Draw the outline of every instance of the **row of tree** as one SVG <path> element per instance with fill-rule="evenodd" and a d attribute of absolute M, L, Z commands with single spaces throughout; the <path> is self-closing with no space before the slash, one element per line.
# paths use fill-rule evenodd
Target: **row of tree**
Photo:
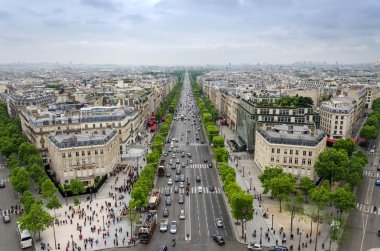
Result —
<path fill-rule="evenodd" d="M 263 185 L 265 194 L 270 192 L 272 196 L 278 200 L 280 204 L 280 213 L 282 210 L 282 204 L 286 201 L 285 209 L 290 213 L 290 231 L 293 232 L 293 221 L 296 215 L 309 217 L 312 225 L 313 221 L 317 222 L 317 229 L 315 233 L 315 240 L 316 246 L 318 241 L 319 223 L 326 219 L 330 225 L 336 224 L 330 230 L 330 240 L 337 242 L 343 241 L 344 237 L 343 231 L 345 223 L 341 213 L 348 212 L 356 207 L 356 197 L 349 184 L 332 191 L 327 180 L 320 186 L 315 186 L 314 182 L 309 177 L 305 176 L 300 179 L 299 186 L 300 190 L 296 190 L 296 181 L 293 175 L 289 173 L 285 173 L 281 167 L 273 167 L 275 168 L 266 167 L 264 171 L 259 177 Z M 330 204 L 334 205 L 337 214 L 323 212 Z M 313 203 L 305 206 L 309 199 Z M 341 227 L 337 228 L 337 223 Z M 312 229 L 310 235 L 312 234 Z"/>
<path fill-rule="evenodd" d="M 372 108 L 373 110 L 367 119 L 366 123 L 365 123 L 360 132 L 360 136 L 368 141 L 368 140 L 375 139 L 377 138 L 378 130 L 378 125 L 380 121 L 380 98 L 376 98 L 373 102 Z"/>
<path fill-rule="evenodd" d="M 152 141 L 151 146 L 152 151 L 146 155 L 146 165 L 143 170 L 142 170 L 138 179 L 135 183 L 132 189 L 131 194 L 131 198 L 129 204 L 130 210 L 136 208 L 140 210 L 141 208 L 145 207 L 148 202 L 149 195 L 154 185 L 155 172 L 159 163 L 160 157 L 165 144 L 165 140 L 169 132 L 173 117 L 173 113 L 179 99 L 183 83 L 183 77 L 179 75 L 178 80 L 176 85 L 168 95 L 156 114 L 160 119 L 165 113 L 166 119 L 159 127 L 159 133 L 154 136 L 154 140 Z"/>
<path fill-rule="evenodd" d="M 316 162 L 314 167 L 318 177 L 322 178 L 328 181 L 331 187 L 336 181 L 343 181 L 350 185 L 351 189 L 353 189 L 360 186 L 362 181 L 364 168 L 365 164 L 367 164 L 368 160 L 367 156 L 361 151 L 351 139 L 338 139 L 334 144 L 332 148 L 327 148 L 319 154 Z"/>
<path fill-rule="evenodd" d="M 228 165 L 229 152 L 224 145 L 224 138 L 219 135 L 219 130 L 215 122 L 219 117 L 219 115 L 213 104 L 208 99 L 203 96 L 202 91 L 199 85 L 195 80 L 195 74 L 192 74 L 191 79 L 191 85 L 196 102 L 200 111 L 202 120 L 208 139 L 213 145 L 212 147 L 214 158 L 218 163 L 219 171 L 225 192 L 230 206 L 232 210 L 232 214 L 233 218 L 241 222 L 242 229 L 242 233 L 244 233 L 244 222 L 253 219 L 253 195 L 249 194 L 242 190 L 236 181 L 236 174 L 234 169 Z"/>

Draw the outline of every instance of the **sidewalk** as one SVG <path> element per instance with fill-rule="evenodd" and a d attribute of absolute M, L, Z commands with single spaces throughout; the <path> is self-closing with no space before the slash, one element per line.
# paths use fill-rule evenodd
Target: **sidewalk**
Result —
<path fill-rule="evenodd" d="M 126 217 L 120 216 L 124 205 L 128 205 L 130 197 L 129 192 L 120 192 L 116 189 L 126 184 L 127 174 L 121 172 L 116 176 L 111 176 L 98 193 L 98 194 L 92 194 L 93 198 L 92 202 L 87 200 L 88 195 L 78 197 L 82 203 L 78 206 L 73 206 L 73 198 L 68 198 L 66 203 L 66 199 L 61 197 L 62 208 L 55 211 L 56 218 L 60 223 L 55 225 L 55 232 L 57 245 L 57 249 L 55 249 L 53 228 L 51 227 L 41 233 L 41 239 L 35 243 L 36 250 L 42 250 L 41 242 L 46 244 L 46 250 L 50 245 L 50 250 L 58 250 L 58 246 L 63 250 L 79 250 L 78 246 L 83 250 L 100 250 L 115 247 L 127 247 L 135 245 L 127 243 L 131 237 L 131 227 Z M 109 192 L 113 193 L 114 198 L 109 196 Z M 74 249 L 73 243 L 76 244 L 77 249 Z M 52 210 L 50 215 L 55 215 Z M 125 198 L 119 197 L 121 194 Z"/>
<path fill-rule="evenodd" d="M 300 217 L 296 216 L 293 221 L 293 232 L 294 238 L 290 241 L 290 215 L 285 209 L 285 203 L 283 203 L 281 214 L 279 211 L 279 204 L 277 200 L 269 198 L 269 195 L 262 195 L 263 189 L 260 181 L 257 176 L 261 174 L 261 171 L 252 158 L 247 152 L 233 152 L 229 147 L 227 141 L 236 137 L 230 128 L 222 126 L 221 133 L 225 139 L 225 144 L 230 153 L 229 165 L 236 169 L 236 179 L 238 184 L 246 191 L 255 195 L 254 204 L 254 208 L 255 212 L 253 220 L 246 222 L 246 242 L 242 239 L 241 226 L 233 224 L 239 237 L 238 241 L 242 243 L 246 243 L 255 242 L 260 243 L 261 238 L 263 246 L 272 246 L 276 245 L 276 239 L 279 245 L 283 245 L 289 248 L 293 244 L 293 250 L 298 250 L 299 244 L 302 250 L 312 251 L 315 247 L 316 222 L 311 223 L 310 217 Z M 328 250 L 329 239 L 328 238 L 328 225 L 323 223 L 319 227 L 318 245 L 317 250 Z M 279 233 L 280 228 L 284 228 L 282 232 L 286 234 L 285 243 L 281 244 L 285 237 Z M 334 242 L 330 250 L 337 250 L 337 245 Z M 262 216 L 265 211 L 270 215 L 267 219 Z M 297 228 L 299 228 L 301 235 L 297 235 Z M 256 237 L 253 237 L 254 230 L 256 230 Z M 308 244 L 304 248 L 301 243 Z M 269 239 L 265 236 L 268 232 Z M 261 194 L 261 202 L 258 200 Z M 322 249 L 322 243 L 324 243 L 324 249 Z M 273 231 L 272 228 L 272 218 L 273 220 Z M 312 232 L 312 238 L 309 237 Z M 310 238 L 312 241 L 310 244 Z"/>

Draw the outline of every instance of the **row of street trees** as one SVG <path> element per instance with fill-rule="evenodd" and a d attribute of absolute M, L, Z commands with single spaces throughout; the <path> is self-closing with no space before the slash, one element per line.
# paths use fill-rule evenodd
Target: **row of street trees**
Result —
<path fill-rule="evenodd" d="M 214 157 L 218 164 L 219 170 L 229 204 L 232 210 L 232 214 L 233 218 L 241 222 L 242 228 L 242 234 L 244 234 L 244 224 L 245 222 L 253 219 L 253 195 L 249 194 L 242 190 L 236 181 L 236 174 L 234 169 L 228 165 L 229 152 L 224 145 L 224 138 L 219 135 L 219 130 L 215 122 L 219 119 L 219 115 L 216 109 L 209 99 L 204 97 L 202 93 L 202 89 L 196 81 L 195 81 L 197 73 L 191 73 L 191 86 L 198 106 L 208 139 L 212 142 L 213 146 L 212 148 Z"/>
<path fill-rule="evenodd" d="M 177 75 L 178 81 L 174 88 L 168 95 L 156 114 L 156 116 L 160 119 L 165 113 L 166 119 L 159 127 L 159 133 L 155 135 L 154 139 L 151 144 L 152 151 L 146 155 L 146 161 L 147 163 L 143 170 L 142 170 L 138 179 L 135 183 L 132 189 L 131 194 L 131 198 L 129 204 L 129 209 L 131 210 L 136 209 L 140 210 L 141 208 L 145 207 L 148 202 L 149 195 L 154 185 L 155 172 L 159 163 L 160 157 L 165 144 L 165 140 L 169 132 L 173 117 L 173 113 L 179 99 L 183 83 L 183 77 Z M 131 224 L 137 218 L 133 212 L 130 216 Z M 169 113 L 167 112 L 169 109 Z"/>
<path fill-rule="evenodd" d="M 296 215 L 310 217 L 311 227 L 310 235 L 312 235 L 312 223 L 317 221 L 317 228 L 315 234 L 315 246 L 317 246 L 318 241 L 319 223 L 326 219 L 330 225 L 336 224 L 330 231 L 330 240 L 339 243 L 346 237 L 343 233 L 344 223 L 343 212 L 348 212 L 356 207 L 356 196 L 352 191 L 352 187 L 348 184 L 333 191 L 332 192 L 328 179 L 321 186 L 315 186 L 314 182 L 307 176 L 302 177 L 299 184 L 300 189 L 296 189 L 296 182 L 294 177 L 288 173 L 284 173 L 282 167 L 273 167 L 275 168 L 266 167 L 263 173 L 259 176 L 264 188 L 264 194 L 271 192 L 271 195 L 279 201 L 280 205 L 280 213 L 282 210 L 282 203 L 286 201 L 285 209 L 290 215 L 290 232 L 293 233 L 293 221 Z M 324 210 L 331 204 L 333 204 L 337 214 L 331 213 L 325 213 Z M 305 207 L 310 199 L 312 203 Z M 338 223 L 341 228 L 336 228 Z"/>
<path fill-rule="evenodd" d="M 376 139 L 377 138 L 378 130 L 378 125 L 380 121 L 380 98 L 378 98 L 373 101 L 373 105 L 372 106 L 373 111 L 368 117 L 366 122 L 360 132 L 360 137 L 364 138 L 368 141 L 372 139 Z"/>

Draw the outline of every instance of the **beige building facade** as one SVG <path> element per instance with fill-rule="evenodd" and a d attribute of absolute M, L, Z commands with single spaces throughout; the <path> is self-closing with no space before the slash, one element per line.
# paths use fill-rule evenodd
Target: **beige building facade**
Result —
<path fill-rule="evenodd" d="M 303 176 L 307 176 L 314 180 L 316 177 L 314 169 L 314 166 L 318 156 L 326 147 L 326 137 L 323 131 L 319 130 L 312 130 L 305 126 L 276 125 L 272 127 L 261 127 L 256 132 L 255 152 L 254 159 L 256 163 L 262 171 L 267 167 L 282 167 L 286 173 L 291 173 L 298 181 Z"/>
<path fill-rule="evenodd" d="M 114 170 L 120 162 L 120 158 L 118 134 L 117 130 L 113 129 L 107 129 L 101 134 L 93 134 L 85 135 L 67 134 L 49 135 L 48 139 L 49 151 L 50 167 L 57 180 L 62 184 L 69 184 L 71 179 L 80 179 L 86 186 L 90 186 L 94 184 L 95 180 L 107 175 Z"/>

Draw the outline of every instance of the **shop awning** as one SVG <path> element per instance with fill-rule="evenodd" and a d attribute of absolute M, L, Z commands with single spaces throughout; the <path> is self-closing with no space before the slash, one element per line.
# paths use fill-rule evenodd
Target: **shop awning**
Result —
<path fill-rule="evenodd" d="M 150 119 L 153 120 L 154 120 L 156 116 L 155 115 L 151 115 Z"/>
<path fill-rule="evenodd" d="M 162 121 L 166 121 L 166 116 L 163 116 L 162 119 Z"/>
<path fill-rule="evenodd" d="M 336 139 L 327 138 L 327 142 L 334 143 L 336 142 Z"/>
<path fill-rule="evenodd" d="M 157 127 L 158 126 L 154 125 L 151 127 L 151 131 L 155 131 Z"/>

